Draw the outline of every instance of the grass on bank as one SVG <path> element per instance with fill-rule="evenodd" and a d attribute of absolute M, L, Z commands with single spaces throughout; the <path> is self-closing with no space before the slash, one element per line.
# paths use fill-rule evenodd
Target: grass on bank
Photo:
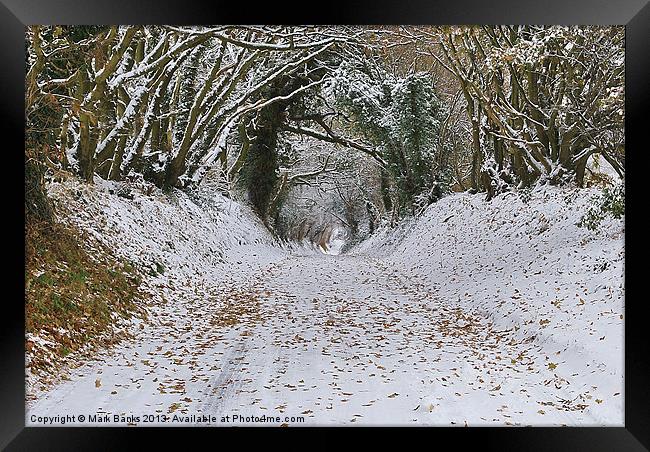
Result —
<path fill-rule="evenodd" d="M 28 364 L 32 371 L 46 370 L 55 371 L 66 356 L 88 346 L 102 345 L 107 346 L 117 341 L 112 331 L 116 321 L 129 318 L 137 312 L 143 313 L 137 302 L 147 296 L 140 291 L 140 276 L 132 266 L 115 258 L 106 248 L 86 235 L 59 222 L 27 222 L 25 229 L 26 250 L 25 295 L 26 336 L 30 339 L 34 335 L 49 342 L 26 340 L 26 350 L 30 358 Z"/>

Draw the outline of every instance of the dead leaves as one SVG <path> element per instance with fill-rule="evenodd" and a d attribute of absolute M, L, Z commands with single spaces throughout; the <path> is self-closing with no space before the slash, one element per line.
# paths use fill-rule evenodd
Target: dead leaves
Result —
<path fill-rule="evenodd" d="M 283 401 L 276 409 L 314 417 L 314 411 L 327 417 L 358 422 L 362 415 L 349 415 L 358 411 L 365 415 L 392 405 L 419 421 L 433 419 L 434 404 L 441 417 L 447 415 L 446 402 L 466 400 L 466 405 L 474 402 L 472 390 L 500 403 L 513 396 L 535 400 L 538 392 L 519 393 L 526 384 L 534 385 L 546 374 L 546 367 L 552 371 L 565 362 L 542 347 L 544 336 L 535 342 L 541 326 L 558 325 L 553 316 L 546 319 L 534 318 L 517 333 L 518 326 L 493 325 L 492 321 L 434 300 L 407 281 L 362 293 L 324 294 L 325 288 L 313 289 L 323 296 L 317 306 L 286 288 L 286 295 L 276 281 L 270 305 L 240 309 L 239 303 L 252 304 L 252 298 L 229 303 L 227 311 L 218 309 L 206 316 L 204 334 L 197 347 L 208 352 L 217 348 L 219 356 L 211 362 L 213 373 L 235 372 L 223 386 L 234 390 L 215 394 L 240 402 L 244 396 L 230 394 L 252 393 L 263 386 L 256 406 L 272 407 Z M 132 359 L 140 369 L 176 365 L 192 366 L 193 344 L 181 353 L 180 347 L 158 347 L 150 360 Z M 411 387 L 402 383 L 414 373 L 418 389 L 444 392 L 438 400 L 415 398 Z M 555 408 L 544 407 L 536 412 L 546 418 L 534 417 L 535 409 L 526 409 L 528 415 L 540 421 L 555 422 Z M 184 385 L 161 376 L 160 392 L 185 391 Z M 223 316 L 215 325 L 221 326 L 222 339 L 218 343 L 207 329 L 214 330 L 214 313 Z M 499 423 L 512 414 L 513 423 L 518 424 L 517 411 L 513 408 L 499 414 Z M 193 402 L 189 396 L 168 407 L 171 412 Z M 302 398 L 296 411 L 296 397 L 304 391 L 306 396 L 318 395 L 318 401 Z M 275 373 L 262 381 L 255 375 L 267 370 Z M 575 409 L 591 401 L 578 400 L 570 408 Z M 255 323 L 249 321 L 263 314 L 265 322 Z M 205 362 L 198 360 L 193 365 L 204 371 Z M 318 363 L 314 373 L 305 369 L 314 362 Z M 548 380 L 549 394 L 557 380 Z M 422 404 L 412 409 L 418 414 L 408 412 L 417 400 Z M 241 367 L 240 358 L 245 360 L 249 370 Z M 169 340 L 186 340 L 184 334 Z M 548 312 L 555 310 L 546 301 Z M 550 355 L 557 359 L 558 363 L 550 362 Z M 477 420 L 471 415 L 465 423 Z M 564 302 L 565 308 L 576 301 Z M 570 392 L 559 391 L 569 398 Z M 246 344 L 242 351 L 237 344 Z M 463 418 L 455 420 L 462 426 Z M 460 382 L 470 382 L 466 388 Z M 501 380 L 507 384 L 502 390 Z M 263 359 L 256 357 L 271 354 Z"/>
<path fill-rule="evenodd" d="M 168 409 L 168 413 L 172 413 L 178 409 L 181 408 L 181 404 L 175 402 L 170 405 Z"/>

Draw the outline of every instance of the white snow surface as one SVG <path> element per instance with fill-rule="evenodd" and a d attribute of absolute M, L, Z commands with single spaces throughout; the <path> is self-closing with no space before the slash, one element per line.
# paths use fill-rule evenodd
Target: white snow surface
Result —
<path fill-rule="evenodd" d="M 430 206 L 421 217 L 403 225 L 398 230 L 383 230 L 356 248 L 355 253 L 382 256 L 387 264 L 421 278 L 449 305 L 454 306 L 489 323 L 508 345 L 476 363 L 466 365 L 460 385 L 472 390 L 457 399 L 456 408 L 476 424 L 489 424 L 509 414 L 509 423 L 539 425 L 624 425 L 624 221 L 608 218 L 596 232 L 576 226 L 589 200 L 599 192 L 595 189 L 563 189 L 545 186 L 536 188 L 527 204 L 517 193 L 505 193 L 486 203 L 483 195 L 453 194 Z M 487 376 L 475 368 L 495 360 L 503 367 L 502 371 Z M 500 411 L 498 397 L 485 397 L 489 379 L 506 398 Z M 493 418 L 482 413 L 479 400 L 486 400 L 486 407 L 503 412 Z M 431 393 L 434 400 L 439 397 L 439 388 Z"/>
<path fill-rule="evenodd" d="M 381 230 L 347 255 L 332 255 L 278 244 L 248 209 L 216 194 L 203 195 L 198 202 L 177 191 L 171 197 L 154 190 L 149 196 L 134 188 L 132 200 L 113 194 L 121 186 L 100 180 L 93 186 L 69 181 L 51 186 L 50 195 L 66 205 L 66 221 L 71 221 L 140 266 L 163 265 L 164 273 L 145 277 L 145 288 L 155 295 L 147 324 L 134 326 L 135 336 L 71 370 L 70 378 L 47 390 L 34 389 L 26 413 L 26 425 L 62 425 L 59 416 L 84 414 L 86 420 L 66 420 L 65 425 L 365 425 L 623 425 L 623 221 L 608 219 L 598 233 L 575 226 L 592 191 L 546 188 L 536 190 L 527 204 L 512 192 L 485 203 L 483 195 L 453 194 L 430 206 L 421 216 L 393 230 Z M 108 414 L 107 422 L 89 415 Z"/>

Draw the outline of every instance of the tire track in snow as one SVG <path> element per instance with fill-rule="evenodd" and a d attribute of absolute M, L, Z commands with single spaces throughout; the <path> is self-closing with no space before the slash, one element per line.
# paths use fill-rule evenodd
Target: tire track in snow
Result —
<path fill-rule="evenodd" d="M 206 414 L 217 415 L 221 415 L 220 406 L 223 400 L 232 397 L 236 389 L 241 386 L 241 381 L 237 378 L 241 373 L 242 359 L 245 355 L 246 349 L 244 341 L 239 341 L 236 345 L 229 348 L 228 354 L 224 357 L 225 367 L 221 369 L 217 375 L 209 380 L 209 385 L 208 399 L 200 405 L 200 411 Z"/>

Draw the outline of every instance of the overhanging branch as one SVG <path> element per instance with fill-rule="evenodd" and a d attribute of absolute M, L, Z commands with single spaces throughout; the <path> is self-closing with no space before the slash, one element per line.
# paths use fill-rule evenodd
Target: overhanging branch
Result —
<path fill-rule="evenodd" d="M 320 140 L 326 142 L 343 145 L 363 152 L 375 159 L 380 165 L 385 166 L 386 162 L 382 158 L 375 150 L 362 145 L 355 141 L 344 137 L 339 136 L 334 134 L 329 127 L 325 128 L 327 135 L 309 128 L 299 128 L 288 125 L 284 125 L 282 129 L 288 132 L 312 137 Z"/>

